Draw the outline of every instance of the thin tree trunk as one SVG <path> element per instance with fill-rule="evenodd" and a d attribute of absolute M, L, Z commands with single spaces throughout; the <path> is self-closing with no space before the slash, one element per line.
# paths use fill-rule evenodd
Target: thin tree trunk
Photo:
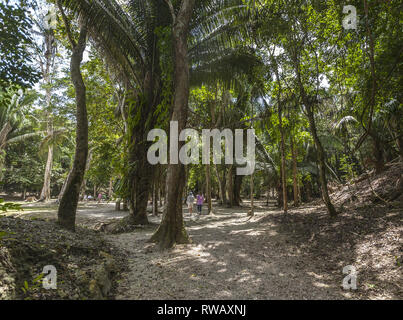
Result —
<path fill-rule="evenodd" d="M 234 180 L 233 196 L 234 206 L 240 206 L 242 201 L 241 197 L 240 196 L 241 187 L 244 176 L 239 175 L 235 175 Z"/>
<path fill-rule="evenodd" d="M 53 152 L 54 148 L 52 144 L 51 143 L 48 147 L 48 153 L 46 167 L 45 166 L 44 182 L 42 190 L 40 196 L 40 200 L 43 201 L 49 201 L 51 197 L 51 191 L 50 186 L 51 180 L 51 176 L 53 161 Z"/>
<path fill-rule="evenodd" d="M 65 192 L 65 191 L 67 184 L 68 181 L 72 171 L 72 169 L 70 169 L 67 177 L 63 184 L 63 185 L 59 193 L 58 199 L 60 202 L 60 200 Z"/>
<path fill-rule="evenodd" d="M 113 192 L 113 179 L 111 176 L 109 183 L 108 195 L 108 199 L 111 199 Z"/>
<path fill-rule="evenodd" d="M 212 213 L 212 208 L 211 189 L 211 173 L 210 164 L 206 164 L 208 165 L 205 165 L 206 183 L 206 197 L 208 210 L 208 214 Z"/>
<path fill-rule="evenodd" d="M 80 195 L 81 199 L 84 198 L 85 194 L 86 194 L 86 190 L 87 180 L 84 173 L 84 176 L 82 184 L 80 190 Z M 89 172 L 88 171 L 90 168 L 92 158 L 93 150 L 92 148 L 91 150 L 89 150 L 87 158 L 85 172 Z"/>
<path fill-rule="evenodd" d="M 295 147 L 294 137 L 291 134 L 291 148 L 292 152 L 293 172 L 293 190 L 294 202 L 294 206 L 298 206 L 299 204 L 299 199 L 298 184 L 298 180 L 297 161 L 297 151 Z"/>
<path fill-rule="evenodd" d="M 301 98 L 305 106 L 306 111 L 309 122 L 310 130 L 316 147 L 318 160 L 319 173 L 319 177 L 321 188 L 322 194 L 322 198 L 327 208 L 328 213 L 333 217 L 337 215 L 337 212 L 332 203 L 330 199 L 327 185 L 326 170 L 325 158 L 326 158 L 325 152 L 323 147 L 318 136 L 315 121 L 313 109 L 314 109 L 314 103 L 316 103 L 316 99 L 314 100 L 306 94 L 304 86 L 301 79 L 300 69 L 300 65 L 298 57 L 296 50 L 293 57 L 295 70 Z"/>
<path fill-rule="evenodd" d="M 152 211 L 153 215 L 157 216 L 158 214 L 158 208 L 157 191 L 156 183 L 155 179 L 153 184 L 152 201 Z"/>
<path fill-rule="evenodd" d="M 306 108 L 311 131 L 316 147 L 318 159 L 319 175 L 320 185 L 321 183 L 322 198 L 327 208 L 328 212 L 331 216 L 336 216 L 337 213 L 330 199 L 327 184 L 326 172 L 325 157 L 325 152 L 317 134 L 317 131 L 313 113 L 312 106 L 310 106 L 306 102 Z"/>
<path fill-rule="evenodd" d="M 286 169 L 285 150 L 285 143 L 284 132 L 282 124 L 282 121 L 281 110 L 279 106 L 279 126 L 281 138 L 281 173 L 282 185 L 282 189 L 283 197 L 282 195 L 283 203 L 283 209 L 285 214 L 287 213 L 288 209 L 287 187 Z"/>
<path fill-rule="evenodd" d="M 222 179 L 219 173 L 218 166 L 215 164 L 213 164 L 216 175 L 218 181 L 219 191 L 220 201 L 218 202 L 222 205 L 225 205 L 226 201 L 225 184 L 225 166 L 223 167 L 224 171 L 224 174 Z"/>
<path fill-rule="evenodd" d="M 54 34 L 53 30 L 42 30 L 42 34 L 44 41 L 43 51 L 45 51 L 40 53 L 46 58 L 43 62 L 42 57 L 38 59 L 41 69 L 45 85 L 46 85 L 46 97 L 45 95 L 46 103 L 45 115 L 47 120 L 47 133 L 48 137 L 52 137 L 54 132 L 53 125 L 52 110 L 51 112 L 52 86 L 52 69 L 54 65 L 54 59 L 56 55 L 56 43 Z M 53 146 L 51 141 L 48 147 L 48 153 L 46 167 L 45 166 L 44 182 L 42 190 L 40 196 L 40 201 L 46 201 L 50 200 L 51 194 L 50 185 L 53 160 Z"/>
<path fill-rule="evenodd" d="M 79 39 L 77 43 L 73 41 L 67 20 L 59 2 L 59 7 L 62 13 L 62 15 L 72 47 L 72 53 L 70 67 L 71 78 L 75 88 L 77 129 L 76 140 L 76 147 L 74 160 L 71 174 L 68 179 L 65 191 L 60 201 L 58 212 L 58 223 L 65 228 L 71 230 L 75 230 L 76 212 L 81 188 L 85 172 L 88 152 L 88 124 L 86 104 L 86 88 L 81 73 L 80 66 L 83 58 L 83 54 L 86 46 L 87 32 L 87 25 L 85 22 L 81 24 L 80 29 Z"/>
<path fill-rule="evenodd" d="M 254 213 L 254 174 L 253 172 L 250 178 L 250 186 L 251 192 L 250 196 L 251 206 L 251 213 L 253 217 Z"/>
<path fill-rule="evenodd" d="M 228 170 L 227 172 L 226 183 L 226 187 L 227 193 L 226 193 L 228 201 L 227 200 L 227 205 L 228 207 L 232 207 L 234 203 L 233 190 L 233 173 L 234 169 L 233 165 L 230 165 Z"/>
<path fill-rule="evenodd" d="M 116 200 L 115 205 L 115 211 L 120 211 L 121 209 L 121 205 L 120 207 L 121 201 L 120 197 L 119 199 Z"/>
<path fill-rule="evenodd" d="M 282 104 L 282 91 L 281 80 L 279 76 L 278 69 L 276 64 L 274 64 L 276 77 L 279 85 L 278 102 L 278 108 L 279 128 L 281 140 L 280 144 L 281 158 L 281 172 L 282 190 L 283 196 L 282 194 L 283 206 L 284 214 L 287 214 L 288 209 L 287 186 L 286 170 L 285 139 L 285 135 L 282 120 L 282 113 L 283 109 Z"/>
<path fill-rule="evenodd" d="M 178 133 L 185 129 L 187 119 L 189 91 L 189 73 L 188 50 L 187 42 L 188 40 L 189 26 L 195 3 L 195 0 L 182 0 L 177 14 L 176 15 L 171 0 L 166 0 L 171 12 L 173 23 L 172 33 L 174 53 L 174 92 L 173 107 L 171 121 L 178 121 Z M 185 228 L 183 220 L 182 203 L 182 196 L 185 183 L 185 169 L 183 164 L 169 164 L 167 176 L 167 197 L 167 205 L 161 223 L 159 227 L 150 240 L 159 243 L 161 248 L 169 248 L 175 245 L 175 243 L 189 243 L 190 240 Z M 179 142 L 178 148 L 179 150 L 184 142 Z"/>

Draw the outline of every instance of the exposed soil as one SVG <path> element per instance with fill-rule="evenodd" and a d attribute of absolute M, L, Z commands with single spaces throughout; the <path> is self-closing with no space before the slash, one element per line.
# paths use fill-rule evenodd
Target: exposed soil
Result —
<path fill-rule="evenodd" d="M 323 207 L 307 207 L 291 210 L 286 219 L 278 209 L 259 208 L 254 220 L 246 221 L 248 208 L 230 209 L 215 209 L 215 216 L 202 216 L 196 223 L 186 218 L 187 229 L 193 241 L 191 245 L 176 246 L 173 250 L 161 252 L 152 244 L 146 243 L 155 228 L 151 227 L 131 233 L 106 236 L 115 245 L 126 249 L 130 271 L 124 276 L 118 288 L 117 299 L 399 299 L 403 298 L 401 284 L 401 257 L 402 250 L 399 223 L 401 212 L 376 208 L 370 211 L 359 211 L 347 212 L 331 221 Z M 343 266 L 352 265 L 358 270 L 357 291 L 346 291 L 342 288 Z"/>
<path fill-rule="evenodd" d="M 103 239 L 102 234 L 78 226 L 76 234 L 59 228 L 55 223 L 39 220 L 29 220 L 10 217 L 0 217 L 0 300 L 7 299 L 101 299 L 113 297 L 116 284 L 116 280 L 126 264 L 124 258 L 119 249 L 114 247 Z M 39 277 L 42 273 L 44 267 L 50 265 L 56 268 L 57 282 L 57 289 L 45 289 L 42 285 L 43 280 Z"/>

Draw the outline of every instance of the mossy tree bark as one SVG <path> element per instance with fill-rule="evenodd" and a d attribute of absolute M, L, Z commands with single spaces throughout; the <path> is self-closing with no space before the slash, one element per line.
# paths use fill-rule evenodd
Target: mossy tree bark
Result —
<path fill-rule="evenodd" d="M 179 133 L 186 127 L 188 109 L 189 87 L 189 74 L 188 51 L 187 43 L 189 31 L 189 27 L 195 3 L 195 0 L 182 0 L 180 4 L 179 10 L 176 15 L 171 0 L 166 0 L 172 16 L 173 22 L 172 35 L 173 39 L 174 59 L 174 92 L 173 107 L 171 121 L 177 121 Z M 167 202 L 161 224 L 150 240 L 159 244 L 161 249 L 169 248 L 173 247 L 176 243 L 180 244 L 189 243 L 190 241 L 183 222 L 182 203 L 183 190 L 185 183 L 185 168 L 183 164 L 169 164 L 168 168 L 166 186 L 167 191 L 166 196 Z M 180 149 L 184 142 L 179 142 L 178 149 Z"/>

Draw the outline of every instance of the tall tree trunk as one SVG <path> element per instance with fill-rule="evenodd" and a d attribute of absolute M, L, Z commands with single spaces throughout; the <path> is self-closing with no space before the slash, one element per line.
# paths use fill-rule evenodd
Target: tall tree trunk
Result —
<path fill-rule="evenodd" d="M 225 205 L 226 203 L 225 182 L 225 165 L 223 168 L 224 172 L 223 177 L 222 179 L 219 173 L 218 166 L 215 164 L 213 164 L 217 178 L 219 187 L 219 192 L 220 200 L 219 202 L 221 205 Z"/>
<path fill-rule="evenodd" d="M 226 187 L 227 193 L 226 193 L 228 201 L 227 200 L 227 205 L 228 207 L 232 207 L 234 203 L 233 192 L 233 178 L 234 166 L 232 165 L 230 165 L 228 170 L 227 172 L 226 183 Z"/>
<path fill-rule="evenodd" d="M 321 187 L 322 194 L 322 198 L 327 208 L 328 213 L 333 217 L 337 215 L 337 212 L 332 203 L 330 199 L 327 185 L 326 170 L 326 165 L 325 161 L 326 157 L 324 149 L 321 143 L 317 133 L 316 125 L 314 115 L 314 104 L 317 103 L 317 97 L 312 97 L 308 96 L 306 92 L 301 78 L 299 57 L 296 48 L 293 54 L 293 61 L 300 93 L 300 96 L 305 107 L 307 116 L 309 121 L 310 130 L 316 147 L 318 160 L 319 174 L 319 179 Z"/>
<path fill-rule="evenodd" d="M 158 207 L 157 190 L 157 185 L 156 176 L 154 179 L 152 193 L 152 211 L 153 215 L 157 216 L 158 214 Z"/>
<path fill-rule="evenodd" d="M 111 199 L 113 194 L 113 179 L 114 178 L 110 177 L 109 182 L 108 197 L 108 199 Z"/>
<path fill-rule="evenodd" d="M 291 134 L 291 148 L 292 152 L 293 172 L 293 190 L 294 202 L 294 206 L 298 206 L 299 204 L 298 179 L 297 160 L 297 151 L 295 145 L 294 138 Z"/>
<path fill-rule="evenodd" d="M 41 32 L 44 39 L 43 50 L 45 52 L 40 52 L 41 56 L 38 60 L 40 65 L 46 89 L 45 88 L 46 93 L 45 97 L 46 103 L 46 110 L 45 114 L 47 121 L 47 133 L 48 137 L 52 137 L 54 133 L 52 111 L 51 101 L 52 99 L 52 75 L 54 63 L 54 59 L 56 55 L 56 43 L 54 33 L 52 29 L 42 29 Z M 50 185 L 53 160 L 53 146 L 51 142 L 48 148 L 48 153 L 47 160 L 44 177 L 44 182 L 42 190 L 40 196 L 40 201 L 46 201 L 50 200 L 51 194 Z M 42 60 L 42 54 L 46 58 Z"/>
<path fill-rule="evenodd" d="M 244 176 L 239 175 L 235 175 L 234 180 L 233 194 L 233 198 L 234 206 L 240 206 L 242 201 L 240 194 L 241 188 L 242 183 Z"/>
<path fill-rule="evenodd" d="M 72 170 L 67 182 L 66 189 L 60 201 L 58 212 L 58 223 L 63 227 L 70 230 L 75 230 L 76 212 L 81 188 L 85 172 L 88 152 L 88 124 L 86 104 L 86 89 L 81 72 L 80 67 L 83 57 L 83 53 L 86 47 L 87 31 L 87 25 L 85 22 L 81 23 L 80 30 L 79 39 L 76 44 L 72 38 L 67 20 L 60 6 L 63 17 L 72 47 L 72 53 L 70 67 L 71 78 L 75 89 L 76 107 L 76 116 L 77 126 L 75 155 Z"/>
<path fill-rule="evenodd" d="M 0 131 L 0 183 L 1 181 L 3 176 L 3 172 L 5 159 L 6 153 L 5 149 L 7 141 L 7 137 L 10 132 L 12 129 L 12 127 L 9 122 L 7 122 Z"/>
<path fill-rule="evenodd" d="M 276 190 L 277 192 L 277 205 L 279 208 L 283 207 L 283 191 L 281 179 L 279 179 L 278 182 Z"/>
<path fill-rule="evenodd" d="M 129 203 L 130 201 L 130 217 L 131 215 L 130 223 L 137 225 L 144 225 L 148 224 L 147 211 L 147 207 L 149 196 L 152 191 L 152 179 L 153 175 L 152 172 L 153 168 L 147 159 L 147 143 L 143 142 L 142 144 L 137 144 L 133 148 L 137 151 L 130 151 L 132 162 L 136 164 L 134 169 L 130 176 L 131 176 L 131 189 Z M 142 141 L 146 141 L 146 137 L 142 140 Z"/>
<path fill-rule="evenodd" d="M 44 182 L 42 190 L 40 196 L 40 200 L 43 201 L 49 201 L 51 197 L 51 190 L 50 186 L 51 180 L 51 176 L 53 161 L 53 154 L 54 148 L 52 144 L 51 143 L 48 147 L 47 163 L 46 164 L 44 176 Z"/>
<path fill-rule="evenodd" d="M 319 179 L 321 187 L 322 194 L 322 198 L 327 208 L 328 212 L 331 216 L 336 216 L 337 213 L 330 199 L 327 184 L 326 172 L 325 157 L 325 152 L 317 134 L 317 131 L 313 111 L 311 106 L 307 100 L 305 104 L 306 107 L 311 133 L 313 137 L 315 144 L 317 152 L 319 172 Z"/>
<path fill-rule="evenodd" d="M 87 180 L 84 173 L 84 176 L 82 184 L 80 190 L 80 198 L 83 199 L 86 193 L 86 190 Z M 90 170 L 91 160 L 92 162 L 93 149 L 90 149 L 88 152 L 87 160 L 86 163 L 85 172 L 88 172 L 89 168 Z"/>
<path fill-rule="evenodd" d="M 254 173 L 252 173 L 252 175 L 250 177 L 250 186 L 251 192 L 250 196 L 251 208 L 251 214 L 254 215 Z"/>
<path fill-rule="evenodd" d="M 122 199 L 118 198 L 115 203 L 115 211 L 120 211 L 121 209 L 121 205 L 120 207 L 121 201 L 121 200 Z"/>
<path fill-rule="evenodd" d="M 282 104 L 282 87 L 277 66 L 277 64 L 274 64 L 276 77 L 279 85 L 278 100 L 278 108 L 279 128 L 281 141 L 280 142 L 281 164 L 280 168 L 282 172 L 280 172 L 282 184 L 282 191 L 283 209 L 285 214 L 287 214 L 288 209 L 287 186 L 286 169 L 285 139 L 285 135 L 282 120 L 283 105 Z"/>
<path fill-rule="evenodd" d="M 206 183 L 206 196 L 208 211 L 208 213 L 209 215 L 212 211 L 212 201 L 211 196 L 212 198 L 211 191 L 211 173 L 210 164 L 206 164 L 208 165 L 205 165 Z"/>
<path fill-rule="evenodd" d="M 384 166 L 383 147 L 379 138 L 376 133 L 370 133 L 373 143 L 373 151 L 375 167 L 375 170 L 377 174 L 381 173 L 384 169 Z"/>
<path fill-rule="evenodd" d="M 400 131 L 398 131 L 399 136 L 400 137 L 396 138 L 396 144 L 398 148 L 399 152 L 399 158 L 402 163 L 403 161 L 403 133 L 400 133 Z"/>
<path fill-rule="evenodd" d="M 285 143 L 284 132 L 282 124 L 282 114 L 280 106 L 278 111 L 279 117 L 279 126 L 281 138 L 281 171 L 282 189 L 283 197 L 282 195 L 283 203 L 283 209 L 285 214 L 287 213 L 288 209 L 287 185 L 286 170 L 285 147 Z"/>
<path fill-rule="evenodd" d="M 65 191 L 67 184 L 68 181 L 72 171 L 72 169 L 70 169 L 68 173 L 68 175 L 66 179 L 63 184 L 58 196 L 58 200 L 60 201 L 60 200 L 65 192 Z"/>
<path fill-rule="evenodd" d="M 171 0 L 166 0 L 171 12 L 173 23 L 172 34 L 173 38 L 174 60 L 174 92 L 173 107 L 171 121 L 178 121 L 178 132 L 181 132 L 186 126 L 188 109 L 189 87 L 189 75 L 188 48 L 187 44 L 189 31 L 189 26 L 195 3 L 195 0 L 181 0 L 180 7 L 176 15 Z M 182 203 L 182 196 L 185 183 L 185 169 L 183 164 L 171 164 L 168 165 L 167 182 L 167 197 L 167 205 L 161 223 L 159 227 L 150 240 L 159 243 L 161 248 L 169 248 L 175 245 L 175 243 L 188 243 L 190 240 L 186 231 L 183 220 Z M 174 152 L 178 152 L 183 144 L 183 142 L 178 142 L 178 150 Z"/>
<path fill-rule="evenodd" d="M 130 170 L 129 174 L 130 198 L 130 223 L 137 225 L 139 224 L 144 225 L 148 224 L 147 211 L 147 206 L 149 197 L 152 192 L 153 172 L 155 168 L 150 164 L 147 158 L 147 153 L 149 148 L 153 142 L 147 141 L 147 137 L 150 130 L 154 129 L 157 120 L 155 112 L 161 100 L 161 71 L 159 67 L 159 52 L 157 47 L 154 47 L 152 62 L 147 65 L 144 73 L 143 90 L 142 94 L 136 94 L 134 100 L 138 102 L 133 109 L 133 104 L 130 104 L 129 116 L 133 119 L 138 118 L 136 125 L 132 120 L 132 127 L 130 132 L 129 159 Z M 156 36 L 153 42 L 157 43 Z"/>

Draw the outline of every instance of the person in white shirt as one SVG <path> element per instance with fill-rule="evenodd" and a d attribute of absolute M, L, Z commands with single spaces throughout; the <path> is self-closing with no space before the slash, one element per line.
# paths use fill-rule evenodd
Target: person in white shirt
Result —
<path fill-rule="evenodd" d="M 193 207 L 195 199 L 192 193 L 189 193 L 189 194 L 187 198 L 187 202 L 186 200 L 188 207 L 188 208 L 190 215 L 192 215 Z"/>

